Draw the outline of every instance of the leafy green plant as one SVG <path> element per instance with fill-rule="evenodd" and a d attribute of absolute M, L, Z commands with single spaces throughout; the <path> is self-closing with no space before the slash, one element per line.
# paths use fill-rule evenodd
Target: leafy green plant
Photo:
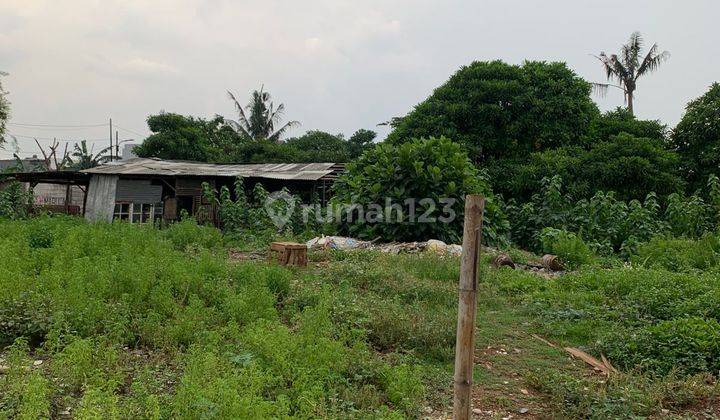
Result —
<path fill-rule="evenodd" d="M 697 240 L 678 238 L 656 237 L 646 243 L 640 244 L 632 257 L 632 261 L 646 267 L 660 267 L 669 271 L 706 270 L 716 266 L 720 260 L 720 242 L 715 235 L 707 234 Z"/>
<path fill-rule="evenodd" d="M 5 354 L 5 362 L 10 366 L 5 366 L 6 371 L 0 377 L 0 417 L 27 419 L 49 418 L 51 405 L 50 397 L 52 392 L 51 383 L 43 376 L 41 372 L 33 368 L 33 360 L 28 356 L 29 350 L 28 342 L 22 338 L 17 340 L 7 350 Z"/>
<path fill-rule="evenodd" d="M 700 236 L 711 228 L 711 222 L 713 215 L 712 207 L 706 203 L 699 195 L 693 195 L 688 198 L 684 198 L 678 194 L 671 194 L 668 198 L 664 216 L 665 221 L 669 224 L 670 230 L 677 236 L 685 236 L 695 238 Z"/>
<path fill-rule="evenodd" d="M 542 245 L 543 252 L 551 254 L 557 255 L 568 268 L 577 268 L 592 262 L 594 255 L 588 246 L 576 234 L 562 230 L 551 228 L 544 228 L 540 234 L 540 241 Z"/>
<path fill-rule="evenodd" d="M 379 237 L 389 241 L 425 240 L 434 238 L 453 243 L 459 242 L 464 211 L 464 198 L 466 194 L 484 194 L 487 200 L 483 233 L 485 242 L 502 244 L 506 223 L 494 199 L 484 175 L 474 167 L 461 147 L 446 138 L 417 139 L 397 146 L 387 143 L 383 143 L 366 152 L 357 160 L 347 165 L 347 172 L 332 186 L 335 193 L 333 203 L 338 206 L 355 205 L 362 207 L 367 213 L 366 219 L 370 219 L 370 212 L 375 209 L 376 220 L 361 220 L 352 210 L 346 213 L 340 230 L 352 236 L 372 239 Z M 394 210 L 388 208 L 393 205 L 398 207 Z M 399 211 L 404 217 L 396 217 Z M 413 214 L 415 221 L 410 219 Z"/>
<path fill-rule="evenodd" d="M 32 201 L 32 190 L 26 191 L 22 184 L 14 180 L 0 189 L 0 218 L 3 217 L 11 219 L 19 219 L 27 217 Z"/>
<path fill-rule="evenodd" d="M 223 238 L 220 232 L 215 228 L 208 226 L 198 226 L 197 222 L 191 218 L 187 218 L 175 223 L 162 231 L 164 237 L 170 241 L 177 250 L 183 251 L 189 248 L 196 248 L 215 249 L 223 244 Z"/>

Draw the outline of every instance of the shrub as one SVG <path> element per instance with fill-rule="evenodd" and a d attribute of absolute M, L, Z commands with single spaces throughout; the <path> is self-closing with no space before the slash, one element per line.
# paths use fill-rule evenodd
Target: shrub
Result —
<path fill-rule="evenodd" d="M 332 186 L 335 193 L 334 201 L 336 205 L 348 204 L 362 206 L 369 220 L 372 208 L 381 209 L 376 211 L 377 223 L 358 220 L 353 211 L 346 214 L 341 230 L 353 236 L 373 239 L 377 237 L 390 241 L 426 240 L 432 238 L 457 243 L 461 237 L 464 208 L 464 198 L 466 194 L 483 194 L 487 197 L 485 225 L 483 231 L 485 242 L 494 243 L 501 242 L 505 223 L 484 176 L 475 169 L 460 146 L 443 137 L 416 140 L 396 146 L 386 143 L 378 145 L 347 166 L 347 172 Z M 395 216 L 386 217 L 388 201 L 402 207 L 402 212 L 408 219 L 398 223 Z M 418 208 L 413 213 L 406 199 L 422 200 L 417 202 Z M 415 214 L 415 221 L 409 219 L 410 214 Z M 346 219 L 353 215 L 352 222 Z"/>
<path fill-rule="evenodd" d="M 593 253 L 585 243 L 576 234 L 562 230 L 551 228 L 544 228 L 540 234 L 540 241 L 542 245 L 543 252 L 556 255 L 563 261 L 568 268 L 577 268 L 582 265 L 589 264 L 593 259 Z"/>
<path fill-rule="evenodd" d="M 698 194 L 688 198 L 675 193 L 668 196 L 666 205 L 663 211 L 655 193 L 648 194 L 643 203 L 637 200 L 626 202 L 617 199 L 614 193 L 598 192 L 588 200 L 573 201 L 563 190 L 561 177 L 543 178 L 543 186 L 527 203 L 519 204 L 513 200 L 503 203 L 503 210 L 510 222 L 512 241 L 535 250 L 543 250 L 539 241 L 539 232 L 544 228 L 549 227 L 576 233 L 596 253 L 607 255 L 619 253 L 626 258 L 635 252 L 638 245 L 656 236 L 669 234 L 697 238 L 714 229 L 717 204 L 707 204 Z M 711 178 L 709 182 L 711 203 L 720 195 L 720 184 Z"/>
<path fill-rule="evenodd" d="M 200 249 L 198 248 L 211 249 L 215 249 L 221 246 L 223 242 L 222 234 L 216 229 L 210 226 L 200 226 L 193 218 L 186 218 L 181 221 L 173 224 L 163 231 L 163 236 L 170 241 L 176 250 L 184 251 L 189 248 Z"/>
<path fill-rule="evenodd" d="M 20 219 L 28 216 L 28 212 L 32 203 L 32 191 L 26 191 L 21 183 L 14 181 L 3 187 L 0 185 L 0 218 L 3 217 L 11 219 Z"/>
<path fill-rule="evenodd" d="M 420 371 L 417 367 L 412 367 L 404 364 L 385 369 L 382 375 L 383 386 L 385 387 L 389 400 L 396 406 L 402 409 L 409 415 L 416 415 L 419 410 L 417 402 L 424 397 L 425 389 L 422 383 Z"/>
<path fill-rule="evenodd" d="M 278 191 L 278 198 L 274 198 L 260 183 L 256 183 L 250 194 L 246 193 L 244 180 L 238 176 L 234 183 L 233 195 L 227 186 L 222 186 L 219 191 L 213 191 L 207 183 L 203 184 L 204 194 L 207 200 L 215 204 L 218 209 L 218 215 L 224 232 L 230 237 L 242 237 L 242 242 L 248 243 L 254 239 L 263 238 L 269 240 L 281 230 L 288 235 L 300 233 L 310 229 L 318 228 L 314 218 L 310 217 L 306 224 L 300 209 L 302 201 L 298 196 L 292 194 L 285 188 Z M 289 214 L 290 216 L 283 226 L 277 226 L 269 214 L 266 205 L 277 215 Z"/>
<path fill-rule="evenodd" d="M 672 372 L 687 374 L 706 372 L 717 372 L 720 367 L 720 324 L 714 319 L 707 319 L 696 317 L 684 317 L 661 322 L 634 332 L 630 336 L 619 337 L 610 345 L 606 348 L 608 356 L 615 360 L 621 365 L 629 368 L 638 367 L 662 375 L 666 375 Z"/>
<path fill-rule="evenodd" d="M 705 203 L 703 199 L 696 194 L 686 199 L 678 194 L 671 194 L 668 198 L 664 218 L 668 224 L 672 233 L 678 236 L 685 236 L 693 238 L 698 238 L 712 227 L 713 210 L 711 206 Z"/>
<path fill-rule="evenodd" d="M 632 257 L 632 261 L 646 267 L 656 267 L 671 271 L 705 270 L 717 265 L 719 260 L 720 242 L 715 235 L 707 234 L 698 240 L 676 238 L 656 237 L 648 242 L 637 246 L 637 250 Z"/>

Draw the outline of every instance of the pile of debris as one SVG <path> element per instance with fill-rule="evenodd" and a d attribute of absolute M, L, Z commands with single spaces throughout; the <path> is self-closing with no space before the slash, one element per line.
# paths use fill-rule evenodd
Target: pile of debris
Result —
<path fill-rule="evenodd" d="M 365 241 L 347 237 L 337 236 L 322 236 L 313 238 L 306 243 L 309 249 L 327 249 L 346 250 L 371 249 L 392 254 L 430 252 L 445 256 L 461 256 L 463 246 L 455 244 L 447 244 L 442 241 L 433 239 L 421 242 L 407 242 L 377 243 L 377 240 Z M 495 248 L 482 246 L 482 253 L 492 255 L 492 267 L 499 268 L 505 266 L 515 269 L 521 269 L 534 272 L 545 277 L 554 277 L 562 273 L 565 269 L 559 258 L 555 255 L 545 254 L 540 261 L 536 262 L 529 261 L 525 264 L 515 263 L 509 255 Z"/>
<path fill-rule="evenodd" d="M 458 256 L 462 255 L 462 246 L 454 244 L 446 244 L 445 242 L 433 239 L 421 242 L 398 242 L 378 244 L 376 241 L 364 241 L 348 237 L 334 236 L 324 236 L 311 239 L 306 244 L 309 249 L 335 249 L 340 250 L 371 249 L 392 254 L 407 253 L 432 252 L 439 255 Z"/>

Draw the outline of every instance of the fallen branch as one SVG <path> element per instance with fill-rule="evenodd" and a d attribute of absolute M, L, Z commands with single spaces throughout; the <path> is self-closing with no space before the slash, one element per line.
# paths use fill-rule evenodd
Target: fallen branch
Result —
<path fill-rule="evenodd" d="M 599 360 L 585 352 L 579 349 L 572 347 L 565 347 L 562 349 L 574 357 L 581 359 L 596 370 L 599 371 L 608 376 L 612 373 L 618 373 L 618 371 L 609 361 L 605 356 L 601 354 L 601 360 Z M 532 334 L 533 337 L 554 348 L 560 349 L 560 347 L 545 339 L 535 334 Z"/>

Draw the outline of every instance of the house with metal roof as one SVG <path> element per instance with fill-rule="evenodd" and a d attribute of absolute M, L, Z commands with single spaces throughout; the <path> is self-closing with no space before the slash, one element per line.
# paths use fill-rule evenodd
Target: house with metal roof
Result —
<path fill-rule="evenodd" d="M 329 187 L 343 169 L 344 165 L 333 163 L 251 164 L 215 164 L 142 158 L 133 158 L 109 163 L 80 172 L 90 175 L 85 210 L 86 219 L 95 221 L 119 219 L 134 222 L 147 222 L 155 220 L 176 220 L 183 211 L 191 215 L 213 218 L 215 212 L 211 204 L 204 199 L 202 184 L 207 183 L 211 188 L 219 190 L 223 185 L 231 189 L 236 179 L 241 178 L 247 190 L 253 188 L 256 183 L 261 183 L 269 192 L 284 188 L 309 200 L 314 192 L 322 201 L 327 198 Z"/>
<path fill-rule="evenodd" d="M 77 172 L 63 171 L 31 172 L 10 174 L 15 180 L 32 184 L 43 183 L 53 183 L 82 188 L 85 194 L 82 207 L 85 218 L 91 221 L 110 221 L 117 219 L 132 222 L 150 222 L 158 220 L 177 220 L 183 211 L 198 217 L 208 217 L 216 223 L 214 206 L 205 200 L 202 186 L 205 182 L 212 188 L 219 190 L 224 185 L 232 191 L 236 179 L 241 178 L 247 191 L 260 182 L 269 192 L 284 188 L 308 201 L 314 195 L 324 202 L 329 198 L 329 188 L 344 169 L 344 165 L 336 163 L 225 164 L 217 164 L 163 160 L 151 158 L 135 158 L 107 163 L 90 169 Z"/>

